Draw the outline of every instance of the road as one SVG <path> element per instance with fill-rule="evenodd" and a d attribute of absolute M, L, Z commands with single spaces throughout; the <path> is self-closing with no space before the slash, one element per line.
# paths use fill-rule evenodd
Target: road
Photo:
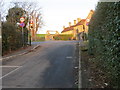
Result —
<path fill-rule="evenodd" d="M 0 79 L 2 79 L 2 84 L 3 88 L 73 88 L 74 84 L 74 71 L 73 73 L 74 67 L 75 51 L 76 43 L 78 42 L 74 41 L 53 41 L 50 43 L 42 43 L 41 42 L 40 47 L 33 51 L 24 55 L 9 59 L 9 60 L 3 62 L 2 71 L 3 75 Z"/>

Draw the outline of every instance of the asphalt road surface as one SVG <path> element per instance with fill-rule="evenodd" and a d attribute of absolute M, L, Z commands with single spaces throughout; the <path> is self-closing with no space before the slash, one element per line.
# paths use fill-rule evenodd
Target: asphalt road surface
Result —
<path fill-rule="evenodd" d="M 74 66 L 74 58 L 76 43 L 78 42 L 74 41 L 51 41 L 53 42 L 46 43 L 42 43 L 41 42 L 40 47 L 33 51 L 24 55 L 13 58 L 10 59 L 4 62 L 3 61 L 2 72 L 2 76 L 0 79 L 2 79 L 2 84 L 3 88 L 72 88 L 74 85 L 74 74 L 73 70 Z"/>

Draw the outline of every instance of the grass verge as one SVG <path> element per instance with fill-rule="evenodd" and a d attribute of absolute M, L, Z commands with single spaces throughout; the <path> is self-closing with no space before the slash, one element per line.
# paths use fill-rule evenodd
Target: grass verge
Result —
<path fill-rule="evenodd" d="M 89 55 L 88 52 L 88 41 L 87 41 L 83 42 L 84 43 L 80 46 L 81 52 L 81 67 L 82 81 L 82 88 L 110 88 L 110 84 L 109 86 L 107 82 L 109 81 L 106 75 L 105 74 L 104 70 L 103 69 L 105 68 L 101 68 L 100 64 L 94 60 L 94 56 L 93 55 Z"/>

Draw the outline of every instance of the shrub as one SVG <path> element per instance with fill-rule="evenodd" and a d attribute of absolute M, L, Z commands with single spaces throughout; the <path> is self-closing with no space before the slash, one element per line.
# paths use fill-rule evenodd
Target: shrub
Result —
<path fill-rule="evenodd" d="M 21 47 L 22 47 L 23 42 L 22 41 L 22 34 L 21 30 L 18 30 L 17 27 L 10 23 L 6 22 L 4 23 L 2 23 L 2 54 L 3 54 L 10 51 L 15 50 Z M 24 45 L 27 45 L 28 39 L 28 32 L 26 28 L 24 28 Z"/>

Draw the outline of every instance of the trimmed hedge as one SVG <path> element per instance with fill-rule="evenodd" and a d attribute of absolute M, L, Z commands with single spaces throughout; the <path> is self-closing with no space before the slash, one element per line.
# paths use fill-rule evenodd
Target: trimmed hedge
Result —
<path fill-rule="evenodd" d="M 93 15 L 90 22 L 89 27 L 89 31 L 88 35 L 89 41 L 89 53 L 94 55 L 95 57 L 95 61 L 98 62 L 99 62 L 99 64 L 106 74 L 106 75 L 110 81 L 111 82 L 108 82 L 111 86 L 116 88 L 120 88 L 120 16 L 119 18 L 120 12 L 120 2 L 99 2 Z"/>
<path fill-rule="evenodd" d="M 71 40 L 71 39 L 73 36 L 74 35 L 68 34 L 63 35 L 61 34 L 62 35 L 58 34 L 60 35 L 55 35 L 53 38 L 56 40 Z"/>

